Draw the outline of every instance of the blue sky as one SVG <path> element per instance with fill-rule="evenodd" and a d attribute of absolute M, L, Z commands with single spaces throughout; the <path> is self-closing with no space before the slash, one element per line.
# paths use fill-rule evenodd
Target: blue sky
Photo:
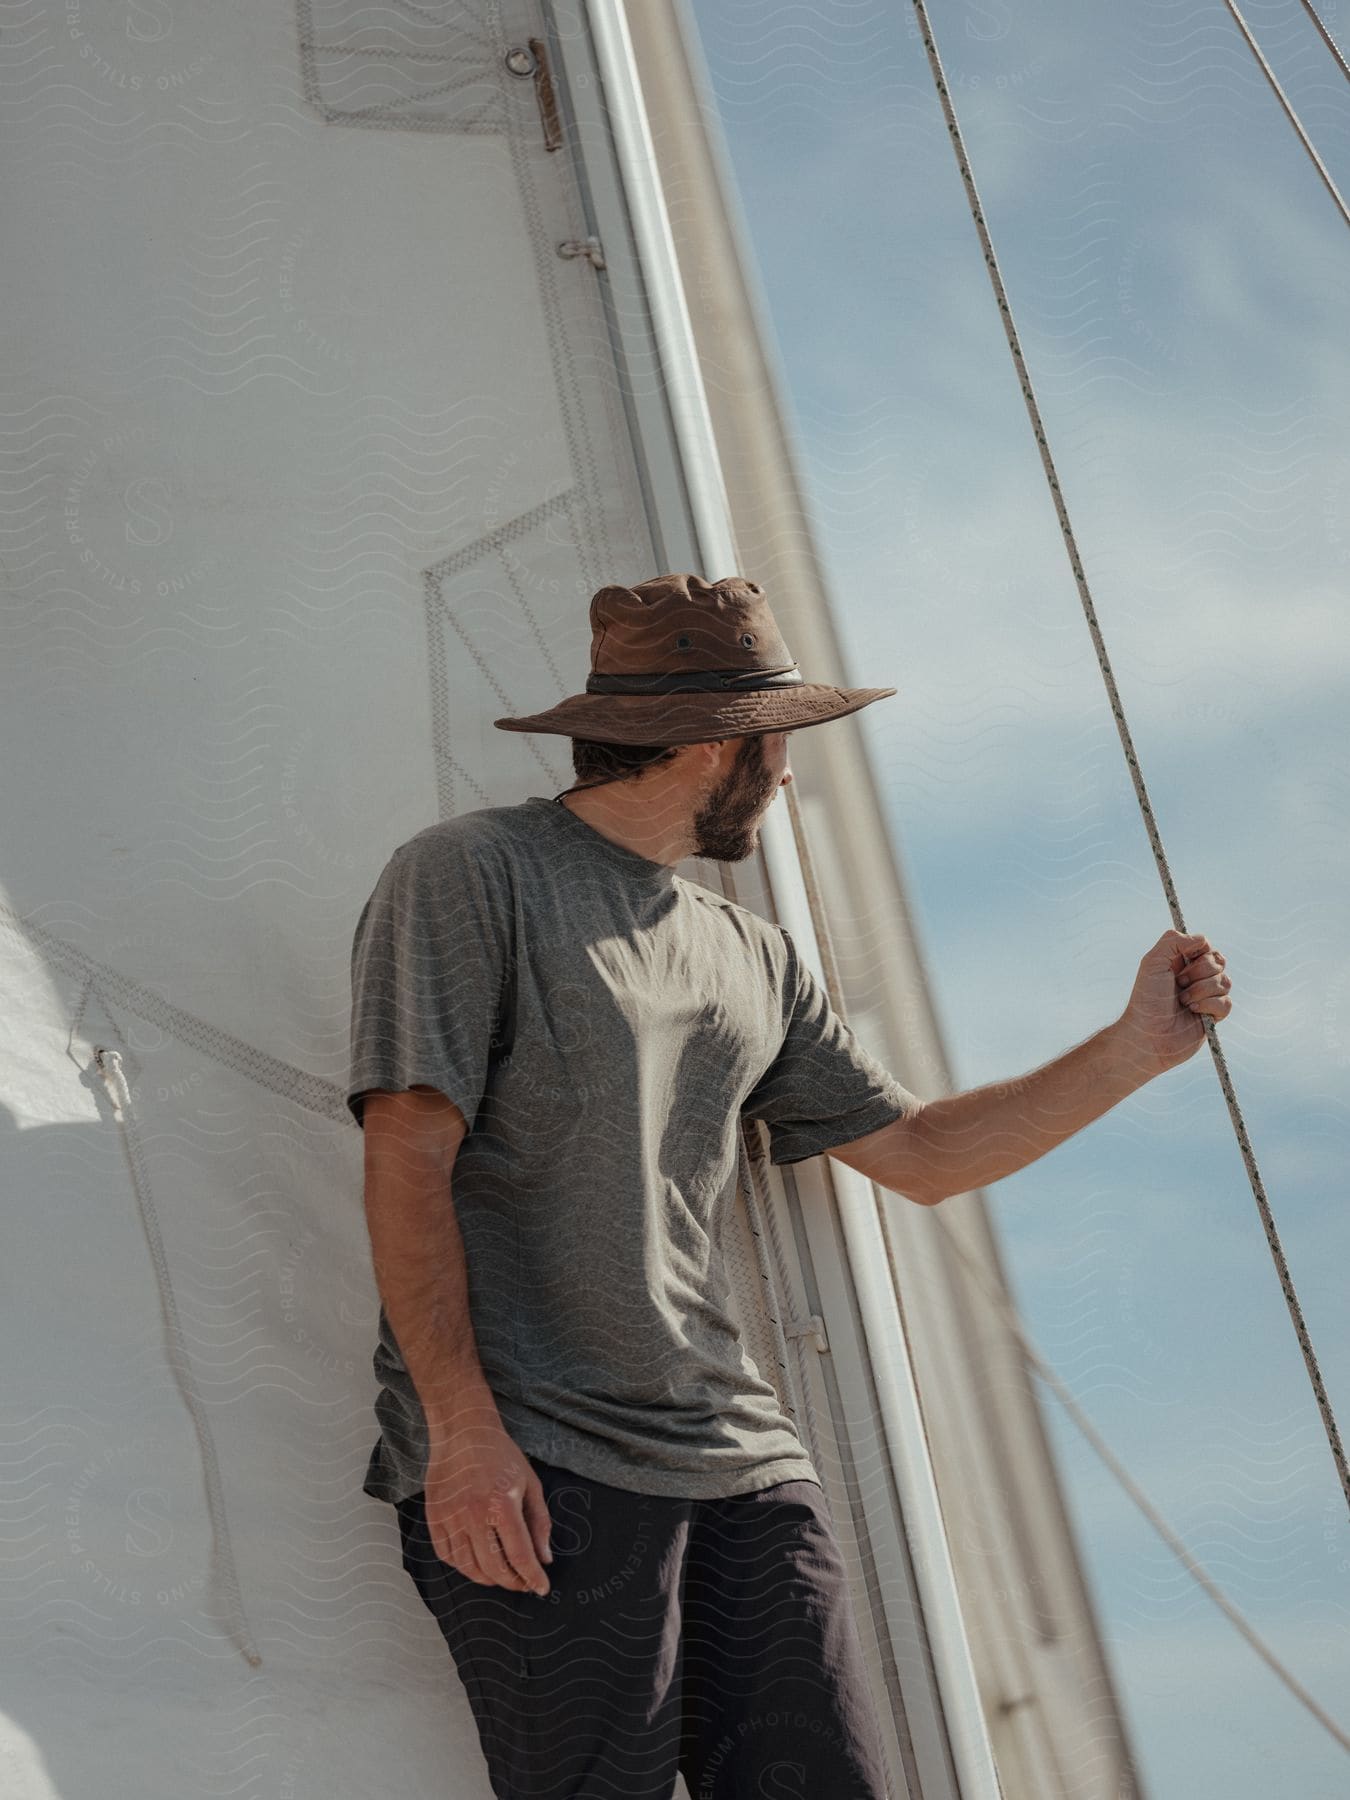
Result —
<path fill-rule="evenodd" d="M 1185 920 L 1227 955 L 1236 1004 L 1220 1038 L 1343 1437 L 1350 1437 L 1350 933 L 1350 623 L 1350 232 L 1220 0 L 947 2 L 930 18 Z M 693 0 L 853 678 L 894 682 L 901 694 L 861 714 L 909 886 L 936 1003 L 961 1089 L 1035 1068 L 1119 1013 L 1143 953 L 1171 923 L 911 6 Z M 1331 1713 L 1350 1725 L 1350 1521 L 1212 1060 L 1206 1047 L 1046 1158 L 987 1191 L 1031 1338 L 1203 1565 Z M 1274 1786 L 1305 1800 L 1347 1792 L 1348 1760 L 1196 1588 L 1043 1387 L 1041 1394 L 1148 1794 L 1265 1800 Z M 1241 9 L 1342 195 L 1350 197 L 1350 88 L 1297 0 L 1267 0 Z M 1318 8 L 1343 49 L 1350 45 L 1346 6 Z"/>

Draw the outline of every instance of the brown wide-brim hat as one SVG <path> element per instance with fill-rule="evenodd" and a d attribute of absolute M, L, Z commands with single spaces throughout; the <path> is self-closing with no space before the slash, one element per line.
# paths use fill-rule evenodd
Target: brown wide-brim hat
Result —
<path fill-rule="evenodd" d="M 780 633 L 761 586 L 740 576 L 709 582 L 694 574 L 667 574 L 627 587 L 613 585 L 600 588 L 591 600 L 591 670 L 585 692 L 567 697 L 542 713 L 493 720 L 499 729 L 634 745 L 672 745 L 808 727 L 852 714 L 876 700 L 897 694 L 896 687 L 851 688 L 805 682 Z"/>

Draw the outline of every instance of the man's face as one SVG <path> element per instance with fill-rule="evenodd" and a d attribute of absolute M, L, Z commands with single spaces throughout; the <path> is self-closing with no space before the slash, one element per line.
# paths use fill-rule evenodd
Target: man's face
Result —
<path fill-rule="evenodd" d="M 780 786 L 793 779 L 788 764 L 788 732 L 749 735 L 736 741 L 736 749 L 726 773 L 715 785 L 693 820 L 697 855 L 725 862 L 736 862 L 749 857 L 757 846 L 759 822 Z"/>

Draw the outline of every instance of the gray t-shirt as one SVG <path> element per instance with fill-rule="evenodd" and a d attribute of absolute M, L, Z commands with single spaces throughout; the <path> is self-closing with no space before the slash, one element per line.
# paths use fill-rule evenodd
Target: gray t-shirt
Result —
<path fill-rule="evenodd" d="M 745 1351 L 730 1308 L 720 1235 L 735 1192 L 737 1114 L 765 1121 L 773 1163 L 796 1162 L 879 1129 L 916 1106 L 915 1098 L 861 1047 L 781 927 L 609 839 L 554 800 L 538 797 L 464 814 L 425 828 L 393 852 L 359 918 L 353 944 L 350 1109 L 360 1125 L 364 1091 L 432 1085 L 454 1101 L 470 1125 L 451 1172 L 452 1201 L 465 1247 L 470 1315 L 479 1358 L 508 1433 L 525 1453 L 629 1491 L 692 1498 L 726 1497 L 817 1474 L 775 1392 Z M 363 1490 L 392 1504 L 423 1487 L 429 1447 L 425 1417 L 382 1306 L 376 1355 L 378 1439 Z"/>

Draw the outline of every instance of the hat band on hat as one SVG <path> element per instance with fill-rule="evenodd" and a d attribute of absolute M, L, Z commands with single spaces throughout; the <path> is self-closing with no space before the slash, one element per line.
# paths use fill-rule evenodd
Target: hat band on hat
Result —
<path fill-rule="evenodd" d="M 630 675 L 591 674 L 586 681 L 586 693 L 635 694 L 651 694 L 723 690 L 728 688 L 760 690 L 804 683 L 798 666 L 794 663 L 775 670 L 720 670 Z"/>

